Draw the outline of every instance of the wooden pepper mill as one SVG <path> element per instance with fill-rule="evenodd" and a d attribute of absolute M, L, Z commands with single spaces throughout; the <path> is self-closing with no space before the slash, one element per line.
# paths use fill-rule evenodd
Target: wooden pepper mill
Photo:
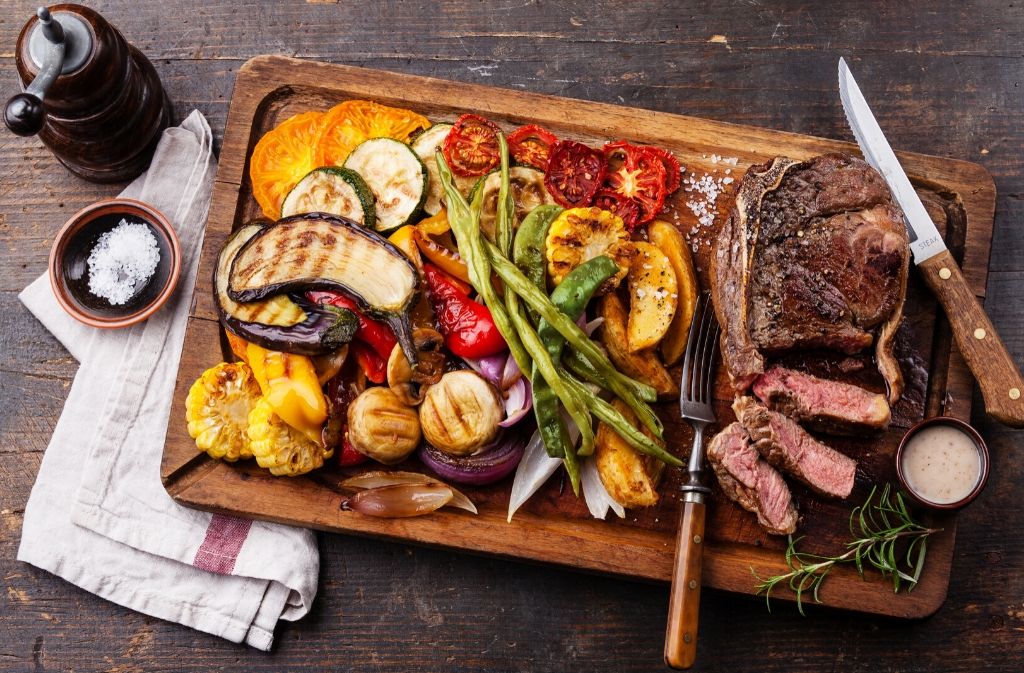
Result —
<path fill-rule="evenodd" d="M 146 57 L 126 41 L 119 31 L 93 10 L 77 4 L 58 4 L 49 9 L 41 7 L 22 29 L 16 46 L 16 64 L 25 91 L 9 99 L 4 112 L 4 121 L 10 130 L 21 136 L 37 135 L 64 166 L 81 177 L 96 182 L 117 182 L 134 178 L 147 167 L 163 131 L 172 120 L 172 109 L 155 69 Z"/>

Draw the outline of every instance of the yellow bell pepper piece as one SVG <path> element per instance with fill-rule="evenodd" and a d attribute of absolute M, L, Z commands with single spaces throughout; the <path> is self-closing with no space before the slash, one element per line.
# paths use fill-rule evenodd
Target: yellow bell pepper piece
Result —
<path fill-rule="evenodd" d="M 418 228 L 414 233 L 415 242 L 423 256 L 433 264 L 449 275 L 469 285 L 470 281 L 468 267 L 457 251 L 453 251 L 437 242 Z"/>
<path fill-rule="evenodd" d="M 446 211 L 443 207 L 437 214 L 423 220 L 416 225 L 419 230 L 426 234 L 434 236 L 440 236 L 450 230 L 450 224 L 447 217 Z"/>
<path fill-rule="evenodd" d="M 290 426 L 318 444 L 322 441 L 321 436 L 322 427 L 327 417 L 327 404 L 320 386 L 314 365 L 308 357 L 264 349 L 256 344 L 249 343 L 246 348 L 246 359 L 267 401 L 275 414 Z"/>
<path fill-rule="evenodd" d="M 414 239 L 415 226 L 411 225 L 405 225 L 392 233 L 388 240 L 392 243 L 408 257 L 413 261 L 419 271 L 421 263 L 420 253 Z"/>

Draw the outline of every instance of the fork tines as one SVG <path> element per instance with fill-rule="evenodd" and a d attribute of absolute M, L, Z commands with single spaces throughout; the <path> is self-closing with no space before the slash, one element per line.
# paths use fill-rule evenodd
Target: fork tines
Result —
<path fill-rule="evenodd" d="M 698 299 L 689 330 L 680 386 L 680 397 L 681 411 L 684 417 L 689 417 L 706 410 L 693 408 L 700 404 L 707 407 L 706 412 L 711 413 L 711 391 L 714 380 L 714 362 L 718 347 L 720 328 L 715 316 L 709 293 L 705 292 Z"/>

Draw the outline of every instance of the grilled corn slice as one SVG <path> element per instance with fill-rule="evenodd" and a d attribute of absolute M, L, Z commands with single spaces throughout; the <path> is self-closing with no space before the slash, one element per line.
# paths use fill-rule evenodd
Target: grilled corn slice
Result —
<path fill-rule="evenodd" d="M 603 284 L 598 293 L 603 294 L 617 287 L 626 275 L 636 251 L 621 218 L 611 212 L 594 207 L 566 209 L 552 223 L 548 231 L 545 246 L 545 252 L 549 273 L 553 283 L 557 286 L 571 270 L 592 258 L 602 255 L 610 256 L 619 267 L 620 271 Z"/>
<path fill-rule="evenodd" d="M 248 416 L 248 433 L 251 451 L 259 466 L 267 469 L 273 474 L 279 476 L 295 476 L 307 473 L 322 466 L 325 460 L 333 455 L 333 449 L 326 449 L 286 423 L 276 414 L 267 398 L 260 398 Z"/>
<path fill-rule="evenodd" d="M 261 392 L 250 368 L 243 362 L 231 363 L 222 363 L 204 372 L 193 384 L 186 399 L 186 417 L 189 435 L 196 441 L 197 447 L 214 458 L 235 461 L 252 457 L 247 428 L 249 415 L 261 396 Z"/>

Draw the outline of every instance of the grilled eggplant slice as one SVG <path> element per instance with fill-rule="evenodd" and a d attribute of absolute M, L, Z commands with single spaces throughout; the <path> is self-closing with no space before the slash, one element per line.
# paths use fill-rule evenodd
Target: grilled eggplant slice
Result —
<path fill-rule="evenodd" d="M 419 276 L 413 263 L 395 246 L 380 235 L 346 218 L 319 213 L 310 213 L 285 218 L 261 230 L 243 245 L 231 264 L 227 295 L 237 302 L 257 301 L 277 294 L 321 289 L 342 292 L 356 301 L 360 310 L 387 323 L 393 330 L 410 363 L 418 362 L 411 335 L 409 312 L 418 298 Z"/>
<path fill-rule="evenodd" d="M 283 294 L 252 302 L 238 303 L 228 295 L 228 282 L 232 262 L 241 248 L 264 228 L 262 224 L 250 223 L 233 233 L 222 249 L 215 268 L 213 282 L 220 319 L 225 328 L 239 337 L 268 349 L 305 355 L 317 355 L 334 351 L 351 340 L 358 319 L 353 312 L 340 309 L 333 311 L 298 296 L 293 298 Z"/>

